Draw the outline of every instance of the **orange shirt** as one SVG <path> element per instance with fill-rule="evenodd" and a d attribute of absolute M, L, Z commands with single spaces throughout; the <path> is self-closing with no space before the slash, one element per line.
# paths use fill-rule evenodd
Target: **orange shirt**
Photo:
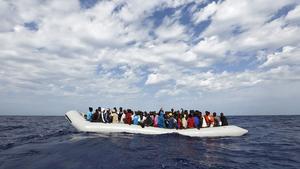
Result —
<path fill-rule="evenodd" d="M 204 114 L 204 118 L 208 126 L 210 124 L 210 120 L 209 116 L 205 115 Z"/>
<path fill-rule="evenodd" d="M 209 116 L 210 124 L 214 124 L 214 117 L 211 115 Z"/>

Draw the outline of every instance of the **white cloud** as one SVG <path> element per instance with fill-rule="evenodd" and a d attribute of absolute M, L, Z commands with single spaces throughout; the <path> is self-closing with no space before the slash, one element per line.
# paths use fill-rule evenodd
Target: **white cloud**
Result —
<path fill-rule="evenodd" d="M 176 21 L 173 21 L 168 18 L 165 18 L 162 24 L 156 29 L 155 33 L 158 37 L 159 39 L 164 40 L 183 40 L 187 38 L 185 27 Z"/>
<path fill-rule="evenodd" d="M 201 22 L 209 19 L 209 17 L 211 17 L 217 10 L 218 6 L 216 2 L 213 2 L 209 4 L 204 8 L 203 8 L 199 11 L 194 13 L 193 18 L 194 23 L 197 24 Z"/>
<path fill-rule="evenodd" d="M 262 25 L 270 19 L 275 12 L 285 5 L 297 2 L 292 0 L 282 1 L 277 1 L 275 2 L 271 0 L 264 1 L 256 0 L 247 0 L 245 1 L 233 0 L 230 1 L 225 1 L 217 5 L 218 6 L 216 12 L 212 17 L 212 22 L 208 29 L 204 32 L 204 36 L 221 35 L 224 37 L 230 36 L 232 31 L 238 27 L 243 30 L 246 30 L 255 28 L 258 26 Z"/>
<path fill-rule="evenodd" d="M 288 45 L 292 45 L 298 42 L 300 38 L 294 35 L 300 33 L 300 28 L 296 26 L 284 26 L 286 21 L 282 20 L 276 20 L 272 22 L 264 25 L 256 29 L 253 29 L 246 32 L 239 36 L 238 37 L 235 42 L 237 47 L 239 47 L 242 49 L 249 50 L 262 49 L 264 48 L 275 49 Z"/>
<path fill-rule="evenodd" d="M 194 46 L 193 51 L 194 51 L 200 55 L 215 56 L 220 57 L 224 57 L 226 51 L 231 48 L 229 48 L 230 46 L 227 41 L 221 41 L 218 36 L 212 36 L 210 37 L 204 38 L 204 39 L 200 41 L 197 45 Z"/>
<path fill-rule="evenodd" d="M 147 79 L 145 83 L 146 85 L 155 84 L 156 84 L 169 80 L 170 78 L 169 76 L 164 74 L 165 75 L 161 74 L 153 73 L 154 74 L 149 74 Z"/>
<path fill-rule="evenodd" d="M 299 47 L 288 46 L 284 46 L 286 47 L 283 47 L 281 52 L 276 52 L 267 56 L 267 60 L 260 66 L 263 67 L 267 67 L 272 66 L 272 67 L 280 65 L 299 65 L 300 63 L 300 51 Z"/>
<path fill-rule="evenodd" d="M 294 9 L 287 14 L 286 19 L 292 23 L 299 23 L 300 21 L 300 5 L 299 5 L 294 8 L 296 9 Z"/>

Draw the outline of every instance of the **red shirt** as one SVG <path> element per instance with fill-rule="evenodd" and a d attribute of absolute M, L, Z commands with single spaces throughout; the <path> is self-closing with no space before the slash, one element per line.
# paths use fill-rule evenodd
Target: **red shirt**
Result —
<path fill-rule="evenodd" d="M 187 120 L 187 128 L 194 128 L 195 126 L 193 117 L 189 117 Z"/>
<path fill-rule="evenodd" d="M 131 113 L 127 113 L 125 117 L 126 119 L 126 124 L 131 124 L 132 122 L 132 120 Z"/>
<path fill-rule="evenodd" d="M 181 129 L 182 127 L 182 123 L 181 125 L 182 121 L 181 123 L 181 118 L 178 118 L 177 121 L 178 129 Z"/>

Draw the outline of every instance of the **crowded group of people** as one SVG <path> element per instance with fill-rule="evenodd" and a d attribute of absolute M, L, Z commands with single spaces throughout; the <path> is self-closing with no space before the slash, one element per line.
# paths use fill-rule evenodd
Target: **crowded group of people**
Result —
<path fill-rule="evenodd" d="M 87 120 L 92 122 L 111 123 L 123 123 L 131 125 L 140 125 L 141 127 L 150 126 L 162 128 L 179 129 L 194 128 L 201 129 L 199 128 L 209 127 L 228 126 L 227 118 L 223 115 L 225 114 L 221 112 L 219 117 L 216 112 L 210 113 L 212 112 L 206 111 L 203 115 L 201 111 L 195 110 L 184 110 L 182 109 L 175 112 L 172 108 L 171 111 L 165 111 L 161 108 L 158 113 L 154 111 L 150 112 L 137 111 L 133 111 L 130 109 L 123 109 L 121 106 L 118 110 L 115 106 L 113 109 L 107 109 L 99 107 L 93 111 L 93 107 L 89 107 L 89 111 L 84 115 Z"/>

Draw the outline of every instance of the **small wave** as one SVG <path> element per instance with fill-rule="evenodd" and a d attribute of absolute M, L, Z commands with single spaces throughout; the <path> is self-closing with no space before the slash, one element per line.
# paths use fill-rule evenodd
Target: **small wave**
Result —
<path fill-rule="evenodd" d="M 9 130 L 22 129 L 27 127 L 22 125 L 18 125 L 16 126 L 0 126 L 0 131 L 5 131 Z"/>
<path fill-rule="evenodd" d="M 63 136 L 68 135 L 74 133 L 72 131 L 66 130 L 59 130 L 57 131 L 45 134 L 40 134 L 40 137 L 44 139 L 46 139 L 50 138 Z"/>
<path fill-rule="evenodd" d="M 72 135 L 70 140 L 73 141 L 78 141 L 86 139 L 95 138 L 115 138 L 128 139 L 132 139 L 135 135 L 136 134 L 126 133 L 73 133 L 73 135 Z"/>
<path fill-rule="evenodd" d="M 9 144 L 1 145 L 0 146 L 0 150 L 6 150 L 11 148 L 15 146 L 15 144 L 13 143 L 7 143 Z"/>

